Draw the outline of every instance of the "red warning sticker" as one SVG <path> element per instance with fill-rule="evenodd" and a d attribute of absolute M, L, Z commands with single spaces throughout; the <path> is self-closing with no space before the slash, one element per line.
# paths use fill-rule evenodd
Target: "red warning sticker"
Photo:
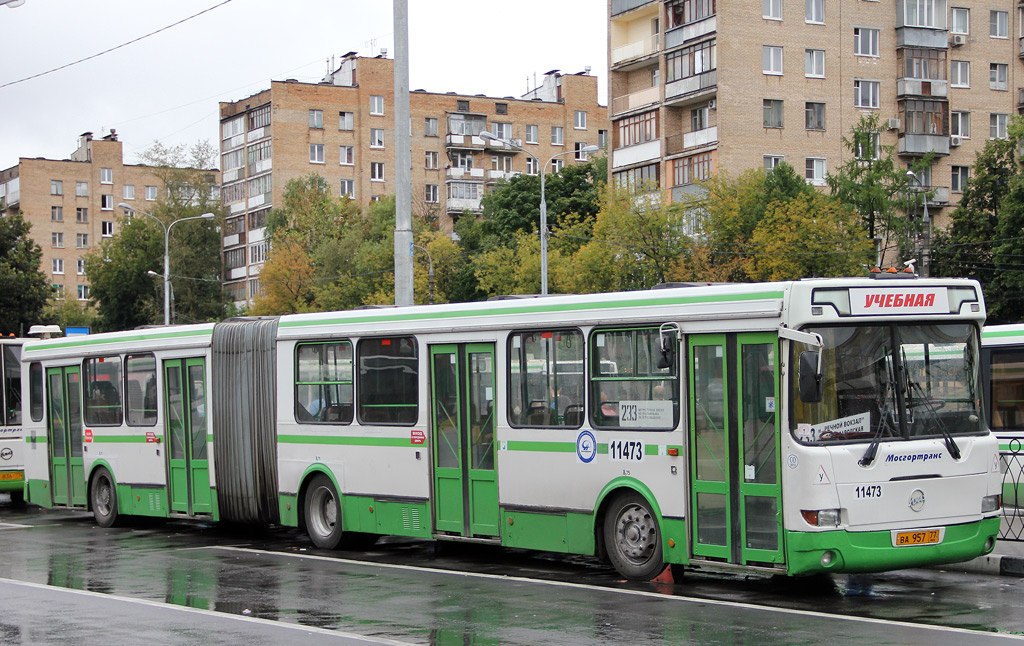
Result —
<path fill-rule="evenodd" d="M 425 443 L 425 435 L 423 431 L 417 430 L 411 430 L 411 444 L 420 445 Z"/>

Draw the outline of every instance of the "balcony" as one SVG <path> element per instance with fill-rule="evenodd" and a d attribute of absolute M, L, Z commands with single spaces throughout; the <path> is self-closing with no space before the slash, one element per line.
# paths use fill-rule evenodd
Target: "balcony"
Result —
<path fill-rule="evenodd" d="M 614 168 L 624 167 L 643 162 L 660 159 L 661 155 L 661 140 L 657 139 L 652 141 L 616 149 L 613 152 L 612 164 Z"/>
<path fill-rule="evenodd" d="M 950 151 L 950 138 L 948 135 L 936 134 L 913 134 L 907 133 L 900 135 L 898 142 L 897 153 L 901 155 L 910 156 L 917 156 L 924 155 L 930 152 L 941 155 L 948 155 Z"/>
<path fill-rule="evenodd" d="M 477 135 L 449 134 L 446 137 L 446 145 L 450 148 L 458 148 L 478 150 L 484 149 L 486 141 Z"/>
<path fill-rule="evenodd" d="M 947 31 L 944 29 L 938 29 L 915 27 L 898 27 L 896 31 L 897 33 L 897 48 L 910 47 L 915 47 L 939 49 L 948 49 L 949 45 Z"/>
<path fill-rule="evenodd" d="M 654 2 L 654 0 L 612 0 L 611 5 L 611 16 L 613 17 L 640 7 Z"/>
<path fill-rule="evenodd" d="M 901 78 L 897 80 L 897 94 L 901 97 L 910 95 L 917 96 L 939 98 L 945 99 L 948 95 L 948 81 L 943 79 L 923 79 Z"/>
<path fill-rule="evenodd" d="M 660 87 L 652 87 L 626 95 L 618 97 L 612 98 L 612 114 L 617 115 L 651 105 L 656 104 L 660 101 Z"/>
<path fill-rule="evenodd" d="M 446 209 L 448 213 L 461 213 L 465 211 L 469 211 L 477 213 L 482 211 L 481 199 L 463 198 L 448 198 L 446 201 Z"/>
<path fill-rule="evenodd" d="M 666 105 L 686 103 L 694 99 L 713 93 L 717 87 L 717 70 L 713 69 L 697 75 L 676 80 L 666 84 L 665 89 L 665 101 Z"/>
<path fill-rule="evenodd" d="M 1020 58 L 1024 58 L 1024 37 L 1020 37 L 1022 38 L 1019 38 L 1019 56 Z"/>
<path fill-rule="evenodd" d="M 488 170 L 486 175 L 487 183 L 493 183 L 504 180 L 509 180 L 521 174 L 521 172 L 517 171 Z"/>
<path fill-rule="evenodd" d="M 686 184 L 688 185 L 674 186 L 671 190 L 671 198 L 673 202 L 685 201 L 694 198 L 700 199 L 708 195 L 706 190 L 701 184 Z"/>
<path fill-rule="evenodd" d="M 1019 112 L 1024 108 L 1024 88 L 1018 88 L 1018 102 L 1017 106 Z"/>
<path fill-rule="evenodd" d="M 685 152 L 689 150 L 715 144 L 718 143 L 717 126 L 707 128 L 691 132 L 672 135 L 665 138 L 665 155 L 668 156 Z"/>
<path fill-rule="evenodd" d="M 950 188 L 942 186 L 930 186 L 928 188 L 931 194 L 928 199 L 928 204 L 931 205 L 944 206 L 949 204 L 950 196 Z"/>
<path fill-rule="evenodd" d="M 673 28 L 665 33 L 665 49 L 668 50 L 682 45 L 687 42 L 717 31 L 717 16 L 710 16 L 701 20 Z"/>
<path fill-rule="evenodd" d="M 655 53 L 659 50 L 660 42 L 660 35 L 652 35 L 643 39 L 612 48 L 611 63 L 614 66 L 627 61 L 645 57 Z"/>
<path fill-rule="evenodd" d="M 483 180 L 485 173 L 483 168 L 471 168 L 451 167 L 446 169 L 446 180 Z"/>
<path fill-rule="evenodd" d="M 509 138 L 507 141 L 511 143 L 512 145 L 503 141 L 491 139 L 486 139 L 480 138 L 484 140 L 485 149 L 493 151 L 503 151 L 511 153 L 519 153 L 523 143 L 523 139 L 515 139 Z"/>

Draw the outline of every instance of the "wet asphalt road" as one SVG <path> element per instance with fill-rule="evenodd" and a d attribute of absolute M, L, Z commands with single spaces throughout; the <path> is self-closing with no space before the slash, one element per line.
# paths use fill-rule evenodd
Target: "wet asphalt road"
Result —
<path fill-rule="evenodd" d="M 232 528 L 176 521 L 137 523 L 126 528 L 100 529 L 87 514 L 12 508 L 0 497 L 0 596 L 0 644 L 301 644 L 663 644 L 914 644 L 933 646 L 955 644 L 1024 643 L 1023 580 L 929 569 L 869 576 L 787 580 L 759 577 L 696 573 L 675 584 L 625 582 L 594 560 L 490 547 L 438 545 L 428 541 L 388 540 L 364 553 L 316 551 L 297 530 Z"/>

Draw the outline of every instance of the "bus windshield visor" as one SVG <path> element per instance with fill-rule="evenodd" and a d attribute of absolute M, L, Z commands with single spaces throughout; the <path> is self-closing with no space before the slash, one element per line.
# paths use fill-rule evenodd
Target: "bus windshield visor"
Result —
<path fill-rule="evenodd" d="M 973 325 L 960 323 L 922 325 L 915 323 L 857 326 L 814 327 L 803 330 L 821 335 L 824 345 L 820 348 L 794 342 L 790 359 L 790 391 L 792 399 L 791 432 L 802 443 L 872 442 L 929 437 L 947 438 L 983 432 L 978 389 L 979 372 L 977 330 Z M 799 371 L 821 365 L 821 376 L 809 375 L 812 381 L 817 378 L 817 393 L 810 395 L 807 386 L 801 394 Z"/>

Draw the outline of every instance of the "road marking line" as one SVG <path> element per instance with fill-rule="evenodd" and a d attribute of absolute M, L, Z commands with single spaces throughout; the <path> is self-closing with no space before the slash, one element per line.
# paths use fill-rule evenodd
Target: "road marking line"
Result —
<path fill-rule="evenodd" d="M 96 598 L 110 599 L 157 608 L 200 614 L 212 617 L 233 619 L 240 621 L 287 628 L 296 630 L 352 639 L 374 644 L 382 644 L 390 646 L 420 646 L 413 643 L 391 639 L 365 636 L 349 632 L 296 624 L 286 622 L 183 606 L 150 600 L 49 585 L 4 578 L 0 578 L 0 583 L 4 583 L 43 590 L 63 592 Z"/>
<path fill-rule="evenodd" d="M 0 522 L 0 529 L 20 529 L 31 528 L 35 526 L 13 523 L 8 523 Z"/>
<path fill-rule="evenodd" d="M 833 614 L 817 611 L 773 607 L 741 602 L 674 595 L 667 595 L 655 592 L 609 588 L 588 584 L 543 580 L 524 577 L 448 570 L 423 566 L 371 562 L 352 559 L 334 558 L 310 554 L 300 554 L 227 546 L 208 546 L 201 549 L 235 551 L 263 555 L 271 555 L 391 569 L 417 571 L 466 577 L 538 584 L 584 590 L 607 592 L 633 596 L 742 609 L 756 610 L 831 620 L 842 620 L 888 626 L 892 625 L 972 636 L 989 635 L 1024 641 L 1024 636 L 1007 633 L 989 633 L 969 629 L 884 619 Z"/>

